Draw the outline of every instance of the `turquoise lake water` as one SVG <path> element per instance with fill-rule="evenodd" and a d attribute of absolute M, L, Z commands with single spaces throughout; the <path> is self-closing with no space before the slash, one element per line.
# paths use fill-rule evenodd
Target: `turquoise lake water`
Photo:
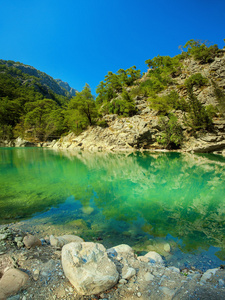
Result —
<path fill-rule="evenodd" d="M 16 222 L 28 230 L 36 228 L 42 232 L 55 228 L 56 232 L 64 234 L 73 233 L 81 236 L 87 241 L 98 241 L 109 247 L 124 243 L 129 244 L 139 254 L 154 250 L 160 253 L 165 259 L 168 265 L 176 265 L 181 268 L 193 266 L 202 270 L 218 266 L 225 263 L 225 159 L 220 156 L 212 155 L 200 155 L 173 153 L 124 153 L 118 154 L 59 151 L 37 148 L 0 148 L 0 224 Z M 170 252 L 167 251 L 170 244 Z"/>

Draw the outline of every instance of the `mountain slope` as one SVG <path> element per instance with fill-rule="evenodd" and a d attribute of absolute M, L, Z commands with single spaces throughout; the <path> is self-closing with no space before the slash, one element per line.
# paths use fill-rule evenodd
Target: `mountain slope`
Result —
<path fill-rule="evenodd" d="M 53 92 L 54 93 L 58 95 L 69 97 L 71 96 L 69 92 L 64 88 L 60 86 L 60 84 L 50 76 L 45 73 L 38 70 L 31 66 L 27 65 L 17 62 L 2 60 L 0 60 L 0 73 L 1 77 L 5 74 L 6 74 L 13 77 L 14 79 L 18 79 L 22 85 L 31 86 L 33 86 L 36 90 L 37 91 L 43 93 L 44 96 L 48 95 Z"/>

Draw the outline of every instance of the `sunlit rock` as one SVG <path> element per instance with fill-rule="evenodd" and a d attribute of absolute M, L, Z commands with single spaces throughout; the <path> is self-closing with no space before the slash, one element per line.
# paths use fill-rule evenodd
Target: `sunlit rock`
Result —
<path fill-rule="evenodd" d="M 29 278 L 29 276 L 25 273 L 17 269 L 8 269 L 3 275 L 0 281 L 0 299 L 5 299 L 10 296 L 16 294 L 27 282 Z"/>
<path fill-rule="evenodd" d="M 87 242 L 81 243 L 71 243 L 64 246 L 62 250 L 62 264 L 64 272 L 66 276 L 75 288 L 79 294 L 84 295 L 90 295 L 99 293 L 108 289 L 112 287 L 117 283 L 119 276 L 115 264 L 108 258 L 106 250 L 103 245 L 97 243 Z"/>
<path fill-rule="evenodd" d="M 72 242 L 83 242 L 85 241 L 81 238 L 75 235 L 65 235 L 57 237 L 56 237 L 52 235 L 50 237 L 50 242 L 51 246 L 58 247 L 56 248 L 61 248 L 65 245 Z"/>
<path fill-rule="evenodd" d="M 30 234 L 28 234 L 28 235 L 24 237 L 23 242 L 27 249 L 32 248 L 37 246 L 41 246 L 42 244 L 40 240 L 41 239 L 39 239 L 36 237 Z"/>

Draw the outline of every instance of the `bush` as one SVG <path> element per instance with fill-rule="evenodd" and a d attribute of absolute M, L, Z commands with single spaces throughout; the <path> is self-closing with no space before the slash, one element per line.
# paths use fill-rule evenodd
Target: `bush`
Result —
<path fill-rule="evenodd" d="M 198 40 L 194 40 L 192 39 L 185 44 L 184 48 L 187 48 L 187 54 L 191 55 L 195 58 L 193 59 L 200 61 L 200 63 L 204 64 L 205 63 L 209 63 L 213 61 L 218 52 L 218 45 L 212 45 L 208 47 L 207 48 L 206 42 Z"/>
<path fill-rule="evenodd" d="M 193 87 L 194 86 L 199 87 L 204 86 L 208 83 L 208 79 L 202 76 L 201 73 L 198 73 L 194 74 L 187 79 L 185 81 L 185 85 L 187 88 L 188 89 L 192 89 Z"/>
<path fill-rule="evenodd" d="M 160 114 L 164 115 L 168 114 L 171 110 L 178 110 L 187 111 L 188 107 L 187 103 L 183 98 L 179 98 L 179 96 L 177 92 L 173 90 L 168 95 L 160 97 L 156 97 L 158 96 L 149 99 L 150 103 L 150 107 L 155 110 L 159 111 Z"/>
<path fill-rule="evenodd" d="M 97 125 L 103 128 L 107 128 L 108 126 L 108 124 L 106 120 L 102 119 L 103 120 L 99 120 L 97 123 Z"/>

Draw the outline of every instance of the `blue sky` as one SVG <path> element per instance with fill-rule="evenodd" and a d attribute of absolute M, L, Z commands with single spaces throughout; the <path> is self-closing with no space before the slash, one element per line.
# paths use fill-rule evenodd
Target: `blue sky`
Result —
<path fill-rule="evenodd" d="M 55 78 L 59 78 L 67 82 L 80 92 L 86 83 L 90 84 L 93 94 L 99 83 L 109 71 L 116 72 L 119 68 L 126 69 L 134 65 L 144 73 L 147 69 L 145 61 L 158 55 L 166 55 L 173 56 L 180 53 L 178 46 L 183 45 L 190 39 L 196 39 L 207 40 L 223 49 L 225 34 L 225 0 L 159 0 L 155 1 L 147 0 L 63 0 L 20 0 L 0 1 L 0 59 L 18 61 L 33 66 Z"/>

